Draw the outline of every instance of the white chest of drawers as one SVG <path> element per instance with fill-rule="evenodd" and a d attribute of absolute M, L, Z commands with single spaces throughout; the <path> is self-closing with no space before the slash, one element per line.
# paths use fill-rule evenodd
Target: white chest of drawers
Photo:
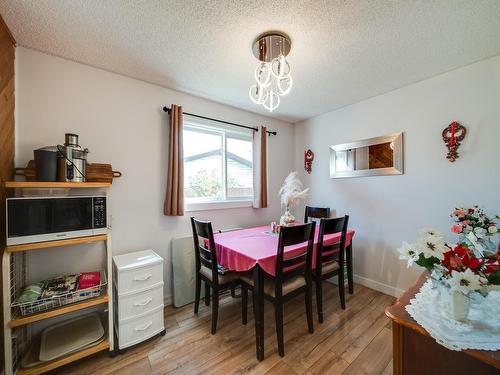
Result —
<path fill-rule="evenodd" d="M 113 266 L 115 313 L 115 329 L 118 339 L 118 348 L 123 349 L 139 343 L 156 335 L 165 333 L 164 323 L 163 280 L 163 259 L 152 250 L 145 250 L 113 257 Z"/>

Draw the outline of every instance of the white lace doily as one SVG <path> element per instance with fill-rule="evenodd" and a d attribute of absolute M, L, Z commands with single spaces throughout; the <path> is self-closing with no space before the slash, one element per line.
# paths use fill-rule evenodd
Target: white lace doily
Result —
<path fill-rule="evenodd" d="M 480 350 L 500 350 L 500 291 L 491 291 L 486 298 L 478 294 L 472 301 L 468 317 L 463 323 L 450 318 L 445 315 L 442 308 L 443 304 L 439 289 L 434 287 L 432 281 L 429 279 L 406 307 L 406 311 L 440 344 L 451 350 L 475 349 Z"/>

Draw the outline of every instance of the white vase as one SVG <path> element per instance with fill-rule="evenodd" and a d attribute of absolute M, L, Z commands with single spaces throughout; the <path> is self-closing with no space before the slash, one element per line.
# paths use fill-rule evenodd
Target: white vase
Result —
<path fill-rule="evenodd" d="M 452 319 L 459 321 L 465 321 L 469 313 L 470 307 L 470 297 L 460 292 L 456 291 L 452 291 L 447 287 L 443 286 L 440 288 L 441 298 L 441 307 L 445 315 Z"/>
<path fill-rule="evenodd" d="M 460 292 L 455 291 L 451 293 L 451 308 L 450 312 L 453 319 L 460 321 L 465 321 L 469 313 L 470 307 L 470 297 Z"/>
<path fill-rule="evenodd" d="M 288 226 L 294 223 L 295 222 L 295 218 L 291 213 L 289 210 L 288 206 L 286 210 L 286 211 L 280 219 L 280 224 L 283 225 Z"/>

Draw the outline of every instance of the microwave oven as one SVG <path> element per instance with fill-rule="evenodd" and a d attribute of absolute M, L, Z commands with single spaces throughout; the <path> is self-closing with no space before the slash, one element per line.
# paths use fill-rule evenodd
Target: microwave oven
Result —
<path fill-rule="evenodd" d="M 106 196 L 72 196 L 58 197 L 23 197 L 7 198 L 6 203 L 6 223 L 7 245 L 14 245 L 81 237 L 103 234 L 107 234 L 107 201 Z"/>

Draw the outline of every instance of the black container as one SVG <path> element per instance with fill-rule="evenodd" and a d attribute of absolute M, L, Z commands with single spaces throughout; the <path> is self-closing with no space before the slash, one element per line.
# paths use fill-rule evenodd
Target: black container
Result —
<path fill-rule="evenodd" d="M 36 177 L 36 181 L 57 181 L 57 147 L 53 146 L 50 146 L 34 150 L 34 154 Z"/>

